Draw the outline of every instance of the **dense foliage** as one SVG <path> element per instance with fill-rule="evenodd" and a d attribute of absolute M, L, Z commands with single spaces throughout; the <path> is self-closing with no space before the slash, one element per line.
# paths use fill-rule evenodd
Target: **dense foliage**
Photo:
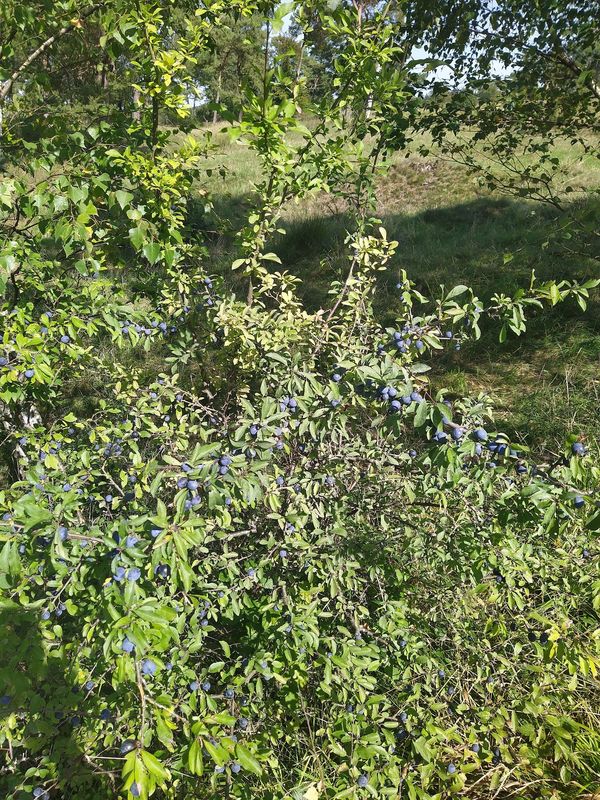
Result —
<path fill-rule="evenodd" d="M 482 325 L 496 325 L 501 338 L 525 332 L 527 318 L 543 305 L 586 301 L 598 282 L 536 282 L 512 296 L 477 297 L 464 285 L 426 299 L 402 272 L 396 288 L 404 311 L 393 328 L 383 329 L 371 310 L 376 277 L 397 249 L 373 214 L 374 182 L 416 111 L 414 76 L 397 39 L 398 8 L 374 4 L 231 2 L 176 3 L 108 1 L 87 7 L 65 2 L 18 5 L 3 46 L 4 176 L 0 192 L 0 411 L 3 429 L 0 505 L 0 608 L 3 648 L 0 663 L 0 785 L 6 798 L 241 798 L 446 797 L 456 793 L 502 797 L 568 797 L 597 791 L 600 754 L 598 699 L 600 579 L 597 572 L 600 468 L 585 434 L 568 437 L 558 458 L 537 464 L 495 425 L 491 400 L 432 390 L 427 376 L 438 353 L 479 335 Z M 204 242 L 187 226 L 187 197 L 215 166 L 212 139 L 184 135 L 196 68 L 226 39 L 232 13 L 240 21 L 261 19 L 266 53 L 263 71 L 230 134 L 259 155 L 263 169 L 256 206 L 239 238 L 237 295 L 228 280 L 213 274 Z M 279 267 L 271 246 L 284 204 L 327 191 L 349 210 L 347 278 L 332 285 L 330 306 L 309 314 L 298 299 L 296 279 Z M 57 98 L 50 76 L 74 36 L 87 70 L 115 68 L 122 103 L 67 106 L 39 118 L 39 98 Z M 299 31 L 337 41 L 332 91 L 314 99 L 296 57 L 295 71 L 270 60 L 268 44 L 292 9 Z M 303 122 L 300 98 L 311 106 L 310 128 Z M 40 53 L 25 66 L 27 41 Z"/>

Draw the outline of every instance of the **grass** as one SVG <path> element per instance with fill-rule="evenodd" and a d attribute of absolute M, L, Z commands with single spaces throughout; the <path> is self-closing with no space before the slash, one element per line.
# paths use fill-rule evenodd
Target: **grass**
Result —
<path fill-rule="evenodd" d="M 441 158 L 399 154 L 377 187 L 378 213 L 390 237 L 400 242 L 395 260 L 379 282 L 375 306 L 380 318 L 388 325 L 398 316 L 399 304 L 395 284 L 401 267 L 427 293 L 435 293 L 440 284 L 464 283 L 473 287 L 484 299 L 499 291 L 510 293 L 529 282 L 532 268 L 540 279 L 598 277 L 600 273 L 600 239 L 594 223 L 599 214 L 600 162 L 565 143 L 555 149 L 561 163 L 558 188 L 573 187 L 561 212 L 551 206 L 492 193 L 461 167 Z M 499 344 L 496 330 L 485 329 L 481 340 L 437 361 L 433 382 L 452 391 L 485 391 L 494 398 L 502 424 L 510 434 L 539 450 L 558 450 L 566 432 L 574 432 L 600 444 L 600 419 L 597 412 L 600 393 L 600 305 L 598 297 L 584 313 L 570 302 L 534 318 L 525 336 Z M 342 209 L 331 206 L 331 198 L 321 196 L 285 208 L 283 218 L 284 236 L 279 235 L 273 244 L 286 269 L 302 278 L 302 298 L 312 309 L 326 303 L 329 281 L 344 275 L 348 261 L 344 241 L 349 222 Z M 219 161 L 229 169 L 226 181 L 214 179 L 210 188 L 214 194 L 218 232 L 211 239 L 212 256 L 226 268 L 236 249 L 232 235 L 244 222 L 253 200 L 252 183 L 260 177 L 256 157 L 243 145 L 231 142 L 222 134 L 214 134 L 222 150 Z M 199 229 L 207 229 L 207 221 L 195 218 Z"/>

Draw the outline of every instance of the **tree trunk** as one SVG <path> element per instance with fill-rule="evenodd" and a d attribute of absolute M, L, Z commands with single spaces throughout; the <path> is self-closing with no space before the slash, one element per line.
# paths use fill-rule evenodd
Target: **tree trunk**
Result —
<path fill-rule="evenodd" d="M 134 103 L 133 119 L 139 122 L 141 120 L 140 99 L 140 93 L 138 89 L 134 87 L 133 92 L 133 105 Z"/>
<path fill-rule="evenodd" d="M 107 58 L 103 58 L 101 71 L 99 77 L 100 88 L 105 92 L 108 88 L 108 79 L 109 63 Z"/>
<path fill-rule="evenodd" d="M 157 96 L 153 96 L 152 101 L 152 119 L 151 138 L 152 148 L 155 149 L 157 144 L 158 131 L 159 123 L 159 101 Z"/>
<path fill-rule="evenodd" d="M 217 86 L 217 91 L 215 99 L 215 103 L 218 104 L 220 101 L 221 96 L 222 80 L 222 69 L 220 69 L 218 73 Z M 213 111 L 213 116 L 212 121 L 215 125 L 218 120 L 218 113 L 216 107 Z"/>
<path fill-rule="evenodd" d="M 372 115 L 373 101 L 373 93 L 371 92 L 367 98 L 366 115 L 366 120 L 370 119 Z M 381 71 L 381 64 L 378 62 L 376 65 L 376 72 L 378 75 Z"/>

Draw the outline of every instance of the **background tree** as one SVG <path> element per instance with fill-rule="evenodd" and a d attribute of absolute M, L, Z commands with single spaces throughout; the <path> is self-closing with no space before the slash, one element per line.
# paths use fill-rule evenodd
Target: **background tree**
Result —
<path fill-rule="evenodd" d="M 265 21 L 259 15 L 237 18 L 229 17 L 224 25 L 215 30 L 208 49 L 198 61 L 196 77 L 202 93 L 208 102 L 213 104 L 212 121 L 216 122 L 219 116 L 218 105 L 237 116 L 241 110 L 244 91 L 257 93 L 260 89 L 264 64 L 266 40 Z"/>
<path fill-rule="evenodd" d="M 428 83 L 433 98 L 443 98 L 443 105 L 428 104 L 431 111 L 420 118 L 419 130 L 428 130 L 449 155 L 483 176 L 489 186 L 554 204 L 559 204 L 552 177 L 561 169 L 552 150 L 559 137 L 567 137 L 586 153 L 598 156 L 598 128 L 600 116 L 600 97 L 597 80 L 599 52 L 593 2 L 564 3 L 550 0 L 540 3 L 514 3 L 508 0 L 500 3 L 464 3 L 458 11 L 454 4 L 436 4 L 408 3 L 406 7 L 406 31 L 409 44 L 426 48 L 433 58 L 447 64 L 449 78 L 433 72 Z M 458 87 L 466 85 L 478 94 L 474 103 L 465 92 L 453 92 L 449 103 L 440 89 L 443 85 Z M 487 169 L 482 166 L 481 152 L 489 158 Z"/>

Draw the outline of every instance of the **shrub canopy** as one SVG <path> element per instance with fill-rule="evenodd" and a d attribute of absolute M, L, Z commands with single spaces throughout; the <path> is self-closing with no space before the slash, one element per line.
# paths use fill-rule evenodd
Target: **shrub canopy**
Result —
<path fill-rule="evenodd" d="M 501 337 L 524 333 L 527 317 L 543 305 L 586 300 L 597 282 L 535 282 L 513 295 L 480 299 L 464 285 L 425 298 L 403 272 L 396 287 L 403 311 L 395 326 L 383 329 L 371 309 L 376 277 L 397 249 L 374 215 L 374 182 L 417 106 L 409 67 L 395 35 L 396 8 L 376 5 L 363 10 L 334 3 L 128 3 L 113 0 L 84 9 L 69 0 L 15 14 L 15 38 L 2 46 L 16 66 L 4 76 L 3 182 L 0 192 L 0 288 L 3 292 L 0 385 L 5 481 L 0 494 L 0 578 L 3 649 L 0 665 L 1 783 L 5 797 L 325 798 L 364 797 L 442 798 L 458 792 L 528 797 L 576 795 L 597 786 L 599 738 L 596 720 L 600 583 L 597 576 L 598 466 L 585 442 L 571 436 L 556 462 L 536 462 L 495 425 L 490 398 L 433 390 L 428 375 L 437 353 L 479 335 L 482 323 L 496 325 Z M 206 244 L 185 225 L 188 200 L 215 164 L 211 133 L 183 135 L 193 68 L 230 16 L 263 15 L 266 48 L 291 8 L 307 36 L 314 25 L 345 42 L 335 61 L 334 93 L 313 102 L 296 76 L 265 59 L 262 93 L 249 95 L 230 133 L 259 154 L 263 170 L 254 209 L 239 237 L 238 282 L 213 273 Z M 329 306 L 309 313 L 298 299 L 296 279 L 279 267 L 272 245 L 284 204 L 327 191 L 350 209 L 347 277 L 332 286 Z M 131 107 L 79 107 L 77 128 L 70 123 L 72 108 L 53 106 L 31 121 L 37 98 L 47 90 L 42 59 L 72 39 L 91 48 L 90 62 L 117 70 L 136 92 Z M 28 66 L 22 49 L 28 36 L 41 51 Z M 306 125 L 299 98 L 317 115 Z M 161 125 L 165 111 L 182 125 Z"/>

